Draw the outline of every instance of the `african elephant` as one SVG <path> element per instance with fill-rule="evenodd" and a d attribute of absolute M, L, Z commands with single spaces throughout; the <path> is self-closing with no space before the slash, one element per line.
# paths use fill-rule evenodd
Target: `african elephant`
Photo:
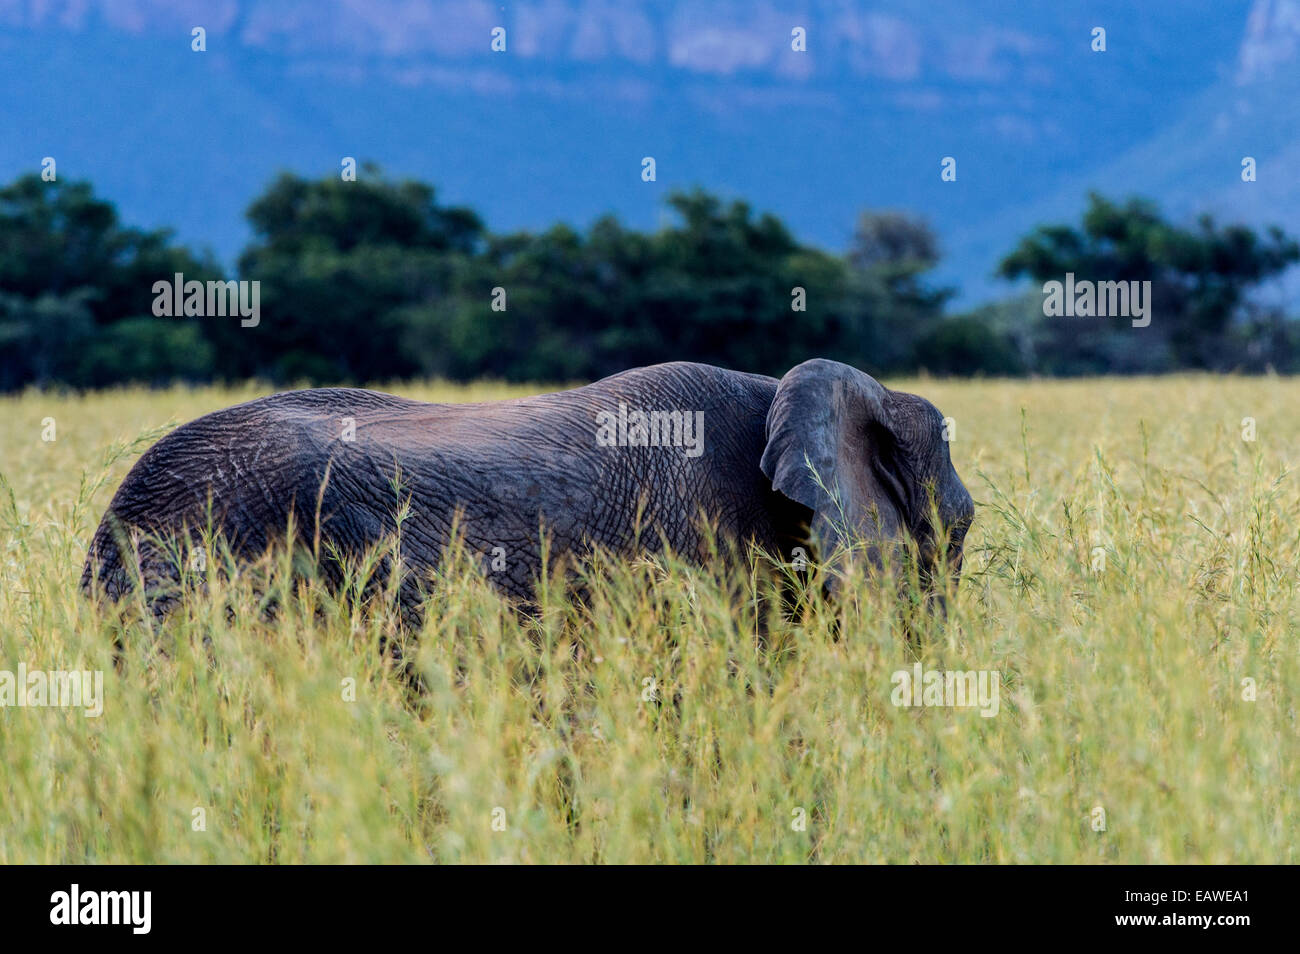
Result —
<path fill-rule="evenodd" d="M 938 409 L 920 397 L 886 389 L 871 377 L 845 364 L 816 358 L 794 367 L 781 380 L 682 361 L 635 369 L 569 391 L 477 404 L 429 404 L 368 390 L 333 388 L 285 392 L 212 413 L 175 430 L 147 451 L 124 479 L 91 542 L 82 587 L 120 598 L 139 576 L 156 613 L 171 603 L 179 575 L 177 551 L 148 542 L 169 537 L 190 541 L 210 522 L 238 557 L 257 557 L 292 525 L 317 554 L 356 555 L 393 534 L 399 496 L 411 502 L 401 527 L 403 612 L 418 609 L 427 572 L 436 567 L 456 525 L 469 552 L 480 554 L 488 575 L 505 594 L 527 601 L 542 566 L 544 538 L 551 556 L 584 555 L 596 546 L 620 555 L 658 551 L 666 541 L 677 553 L 701 560 L 707 550 L 706 521 L 724 538 L 786 558 L 800 544 L 825 558 L 853 540 L 876 567 L 909 535 L 930 567 L 947 551 L 949 566 L 959 571 L 963 539 L 973 513 L 972 501 L 951 463 Z"/>

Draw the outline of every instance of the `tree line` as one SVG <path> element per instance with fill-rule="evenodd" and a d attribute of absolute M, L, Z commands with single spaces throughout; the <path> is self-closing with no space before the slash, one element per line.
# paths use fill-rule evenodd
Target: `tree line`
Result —
<path fill-rule="evenodd" d="M 1000 262 L 999 275 L 1028 289 L 976 310 L 952 313 L 953 291 L 932 281 L 941 250 L 934 231 L 913 215 L 888 211 L 862 212 L 847 252 L 836 254 L 801 243 L 777 217 L 699 190 L 671 194 L 672 224 L 651 232 L 630 229 L 609 215 L 583 230 L 560 224 L 540 232 L 493 233 L 472 209 L 441 204 L 431 184 L 389 178 L 372 165 L 354 181 L 282 174 L 248 207 L 252 238 L 230 276 L 214 258 L 180 244 L 171 231 L 132 228 L 85 182 L 46 182 L 33 173 L 0 188 L 0 389 L 260 378 L 279 384 L 350 384 L 424 377 L 554 382 L 593 379 L 633 366 L 683 358 L 774 375 L 811 356 L 830 356 L 881 376 L 923 371 L 943 375 L 1154 373 L 1185 369 L 1300 372 L 1300 323 L 1257 293 L 1300 259 L 1300 245 L 1277 227 L 1259 231 L 1202 217 L 1189 226 L 1170 223 L 1150 201 L 1090 196 L 1080 223 L 1044 225 L 1023 238 Z M 1063 317 L 1044 307 L 1043 286 L 1067 277 L 1093 281 L 1149 283 L 1153 321 L 1144 328 L 1116 316 Z M 188 281 L 259 282 L 261 320 L 159 311 L 157 286 L 179 275 Z"/>

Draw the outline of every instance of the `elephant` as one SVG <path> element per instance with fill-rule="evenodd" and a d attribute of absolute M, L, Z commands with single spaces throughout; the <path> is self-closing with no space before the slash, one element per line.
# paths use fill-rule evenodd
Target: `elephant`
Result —
<path fill-rule="evenodd" d="M 359 555 L 397 532 L 399 501 L 407 502 L 401 525 L 401 610 L 417 620 L 426 585 L 455 532 L 468 552 L 480 554 L 488 577 L 507 599 L 532 599 L 545 560 L 588 557 L 596 548 L 621 556 L 671 551 L 702 562 L 715 538 L 788 560 L 800 545 L 825 562 L 854 548 L 876 569 L 892 562 L 910 537 L 924 569 L 933 569 L 944 555 L 952 573 L 960 573 L 964 537 L 974 514 L 972 499 L 952 466 L 940 411 L 922 397 L 889 389 L 850 365 L 819 358 L 802 362 L 779 379 L 683 361 L 632 369 L 571 390 L 483 403 L 434 404 L 352 387 L 281 392 L 206 415 L 171 432 L 143 454 L 120 485 L 88 548 L 81 587 L 117 599 L 143 584 L 147 602 L 159 616 L 174 604 L 181 575 L 175 540 L 192 547 L 205 527 L 216 529 L 237 560 L 254 559 L 292 528 L 314 554 Z"/>

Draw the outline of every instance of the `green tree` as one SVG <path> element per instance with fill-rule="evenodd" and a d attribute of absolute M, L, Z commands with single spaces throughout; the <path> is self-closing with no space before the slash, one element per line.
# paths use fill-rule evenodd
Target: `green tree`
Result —
<path fill-rule="evenodd" d="M 139 341 L 139 327 L 129 340 L 122 339 L 116 326 L 129 320 L 174 321 L 152 317 L 153 284 L 160 279 L 171 281 L 176 273 L 201 281 L 220 277 L 220 270 L 210 257 L 200 257 L 175 243 L 169 230 L 140 230 L 122 225 L 114 205 L 95 196 L 88 182 L 44 182 L 39 175 L 29 173 L 0 190 L 0 388 L 13 389 L 29 383 L 46 384 L 58 381 L 79 385 L 102 384 L 127 380 L 161 381 L 177 376 L 198 380 L 208 376 L 211 349 L 194 346 L 205 334 L 202 329 L 150 331 L 153 346 L 144 352 L 132 351 L 130 341 Z"/>
<path fill-rule="evenodd" d="M 938 263 L 940 255 L 937 237 L 927 223 L 915 217 L 895 211 L 868 211 L 861 213 L 846 258 L 848 269 L 848 300 L 851 308 L 846 319 L 848 339 L 857 343 L 860 366 L 876 373 L 891 373 L 925 366 L 937 371 L 932 349 L 951 289 L 930 287 L 924 276 Z"/>
<path fill-rule="evenodd" d="M 58 382 L 73 382 L 77 379 L 83 350 L 93 337 L 94 321 L 86 302 L 89 292 L 85 290 L 64 295 L 46 293 L 35 297 L 0 293 L 0 391 L 17 390 L 28 384 L 43 386 Z"/>
<path fill-rule="evenodd" d="M 1033 231 L 999 264 L 999 275 L 1009 279 L 1028 277 L 1040 282 L 1063 281 L 1067 273 L 1092 281 L 1152 281 L 1152 326 L 1139 330 L 1110 318 L 1057 320 L 1047 328 L 1039 350 L 1054 370 L 1164 370 L 1171 367 L 1226 368 L 1239 364 L 1246 335 L 1235 325 L 1252 289 L 1300 260 L 1300 245 L 1273 226 L 1262 235 L 1241 225 L 1219 227 L 1210 216 L 1201 216 L 1192 229 L 1166 222 L 1152 202 L 1135 198 L 1120 204 L 1092 193 L 1079 229 L 1064 225 L 1041 226 Z"/>
<path fill-rule="evenodd" d="M 652 322 L 664 346 L 676 356 L 768 374 L 782 374 L 790 365 L 830 348 L 836 341 L 844 286 L 842 264 L 814 249 L 799 245 L 781 221 L 769 213 L 754 217 L 749 204 L 737 200 L 727 204 L 703 191 L 672 194 L 668 204 L 681 218 L 680 226 L 661 230 L 654 238 L 657 254 L 638 306 L 645 320 Z M 803 311 L 793 310 L 798 288 L 802 290 Z"/>
<path fill-rule="evenodd" d="M 433 187 L 415 181 L 391 181 L 376 167 L 367 163 L 356 182 L 331 177 L 311 181 L 288 173 L 278 177 L 247 211 L 255 238 L 239 259 L 240 278 L 260 282 L 262 320 L 256 328 L 242 328 L 237 321 L 222 328 L 218 361 L 222 374 L 232 377 L 260 375 L 282 382 L 302 378 L 320 382 L 365 382 L 412 375 L 422 370 L 414 355 L 403 344 L 413 308 L 443 306 L 456 273 L 481 245 L 484 228 L 471 210 L 438 205 Z"/>
<path fill-rule="evenodd" d="M 673 194 L 668 200 L 679 221 L 650 235 L 624 228 L 612 217 L 601 218 L 584 233 L 562 225 L 538 234 L 518 233 L 489 240 L 484 253 L 461 272 L 451 307 L 419 309 L 412 317 L 412 352 L 423 352 L 426 370 L 464 378 L 484 374 L 519 380 L 566 380 L 598 377 L 637 365 L 687 359 L 776 374 L 803 358 L 824 353 L 840 340 L 846 282 L 843 264 L 838 258 L 799 245 L 775 216 L 755 216 L 748 205 L 697 192 Z"/>

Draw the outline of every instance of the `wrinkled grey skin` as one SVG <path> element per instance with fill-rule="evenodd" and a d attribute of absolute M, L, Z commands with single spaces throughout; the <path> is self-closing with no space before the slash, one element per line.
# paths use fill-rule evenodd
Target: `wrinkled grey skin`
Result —
<path fill-rule="evenodd" d="M 860 541 L 876 566 L 910 534 L 928 565 L 946 548 L 950 565 L 959 570 L 963 537 L 973 514 L 972 500 L 951 465 L 940 413 L 921 397 L 885 389 L 871 377 L 844 364 L 820 359 L 799 364 L 780 380 L 683 361 L 631 370 L 574 390 L 490 403 L 442 405 L 358 389 L 314 389 L 277 394 L 207 415 L 174 431 L 146 452 L 123 481 L 90 545 L 82 586 L 118 599 L 132 587 L 134 554 L 154 612 L 163 612 L 175 598 L 176 556 L 147 543 L 150 534 L 195 539 L 211 517 L 238 558 L 256 558 L 285 533 L 292 517 L 300 542 L 355 556 L 394 533 L 398 497 L 392 482 L 398 467 L 411 510 L 402 527 L 403 609 L 415 614 L 427 575 L 438 565 L 455 521 L 468 549 L 503 593 L 527 601 L 541 569 L 541 527 L 545 529 L 553 558 L 588 554 L 594 544 L 620 555 L 659 551 L 665 538 L 677 553 L 702 560 L 707 552 L 700 517 L 713 521 L 725 538 L 786 558 L 800 544 L 826 559 L 842 544 Z M 703 412 L 702 452 L 694 458 L 681 446 L 599 446 L 598 412 L 618 414 L 621 401 L 631 410 Z M 355 419 L 355 440 L 342 440 L 345 418 Z M 493 572 L 490 563 L 499 546 L 506 568 Z M 931 526 L 932 497 L 942 526 Z"/>

